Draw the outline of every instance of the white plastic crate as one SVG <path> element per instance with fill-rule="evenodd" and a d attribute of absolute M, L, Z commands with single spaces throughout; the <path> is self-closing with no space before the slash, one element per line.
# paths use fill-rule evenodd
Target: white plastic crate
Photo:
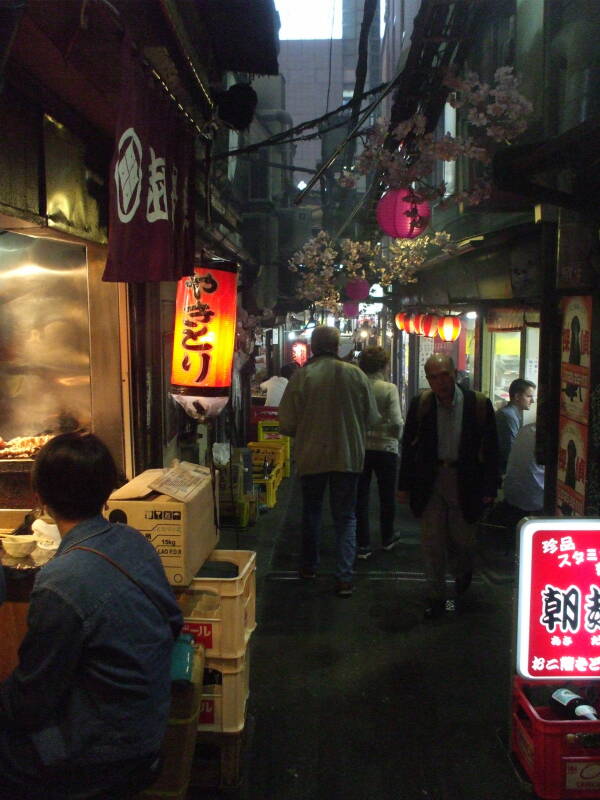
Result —
<path fill-rule="evenodd" d="M 202 577 L 194 578 L 190 586 L 178 593 L 178 599 L 184 615 L 184 632 L 190 633 L 196 643 L 204 646 L 207 657 L 213 658 L 237 659 L 244 655 L 249 638 L 256 625 L 256 555 L 255 551 L 235 550 L 213 550 L 206 563 L 217 561 L 234 564 L 237 568 L 237 576 L 232 578 Z"/>
<path fill-rule="evenodd" d="M 238 659 L 223 659 L 207 658 L 205 662 L 204 682 L 200 704 L 200 713 L 198 719 L 198 732 L 208 732 L 236 733 L 244 729 L 246 705 L 249 694 L 249 676 L 250 666 L 249 651 Z"/>

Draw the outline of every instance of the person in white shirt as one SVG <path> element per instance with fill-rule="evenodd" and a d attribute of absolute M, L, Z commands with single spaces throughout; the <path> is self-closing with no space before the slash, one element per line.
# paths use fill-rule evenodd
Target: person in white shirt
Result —
<path fill-rule="evenodd" d="M 265 403 L 265 407 L 279 407 L 281 399 L 286 388 L 290 377 L 297 368 L 297 364 L 286 364 L 281 369 L 281 374 L 278 376 L 273 376 L 260 384 L 260 389 L 267 392 Z"/>
<path fill-rule="evenodd" d="M 357 498 L 357 558 L 366 559 L 372 554 L 369 525 L 369 507 L 371 476 L 375 473 L 379 492 L 380 532 L 383 549 L 390 550 L 399 543 L 400 537 L 394 534 L 395 500 L 399 445 L 399 440 L 403 423 L 401 412 L 398 388 L 395 384 L 385 380 L 384 373 L 389 357 L 381 346 L 371 346 L 362 351 L 359 357 L 359 365 L 368 378 L 374 393 L 381 420 L 367 431 L 365 461 L 363 472 L 359 480 Z"/>

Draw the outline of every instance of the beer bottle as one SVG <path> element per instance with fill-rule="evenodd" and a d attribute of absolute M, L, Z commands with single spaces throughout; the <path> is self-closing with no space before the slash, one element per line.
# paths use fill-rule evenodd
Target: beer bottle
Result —
<path fill-rule="evenodd" d="M 566 688 L 559 688 L 552 693 L 550 700 L 550 705 L 556 710 L 560 712 L 562 716 L 567 716 L 573 719 L 584 719 L 598 721 L 598 716 L 594 707 L 586 703 L 584 698 L 572 691 Z"/>

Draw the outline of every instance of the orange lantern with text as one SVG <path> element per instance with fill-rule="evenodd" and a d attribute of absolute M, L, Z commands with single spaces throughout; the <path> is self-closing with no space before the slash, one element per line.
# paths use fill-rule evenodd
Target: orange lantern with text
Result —
<path fill-rule="evenodd" d="M 178 284 L 176 305 L 171 380 L 173 393 L 208 397 L 229 396 L 236 327 L 237 291 L 237 264 L 225 261 L 212 261 L 195 268 L 193 275 L 181 279 Z"/>
<path fill-rule="evenodd" d="M 444 341 L 451 342 L 456 340 L 459 336 L 461 332 L 461 325 L 460 320 L 457 316 L 447 315 L 440 320 L 438 331 L 439 337 Z"/>
<path fill-rule="evenodd" d="M 400 312 L 395 315 L 395 325 L 399 331 L 406 331 L 406 324 L 408 315 L 404 312 Z"/>
<path fill-rule="evenodd" d="M 421 330 L 423 335 L 427 337 L 433 337 L 437 334 L 440 321 L 438 317 L 430 314 L 425 314 L 421 322 Z"/>

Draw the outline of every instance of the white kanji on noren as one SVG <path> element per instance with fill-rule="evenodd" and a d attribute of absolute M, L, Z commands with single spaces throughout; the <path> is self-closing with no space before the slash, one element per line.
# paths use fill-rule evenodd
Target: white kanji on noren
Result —
<path fill-rule="evenodd" d="M 156 157 L 154 149 L 150 146 L 149 182 L 147 200 L 147 210 L 146 217 L 149 222 L 154 222 L 161 219 L 169 219 L 167 200 L 165 158 Z"/>
<path fill-rule="evenodd" d="M 176 224 L 175 223 L 175 219 L 178 200 L 178 192 L 177 188 L 178 184 L 178 168 L 174 165 L 171 171 L 171 217 L 172 225 Z"/>
<path fill-rule="evenodd" d="M 142 146 L 139 138 L 133 128 L 128 128 L 123 132 L 118 144 L 118 150 L 120 157 L 116 162 L 114 175 L 117 191 L 117 210 L 120 221 L 126 223 L 132 219 L 140 203 L 142 176 Z"/>

